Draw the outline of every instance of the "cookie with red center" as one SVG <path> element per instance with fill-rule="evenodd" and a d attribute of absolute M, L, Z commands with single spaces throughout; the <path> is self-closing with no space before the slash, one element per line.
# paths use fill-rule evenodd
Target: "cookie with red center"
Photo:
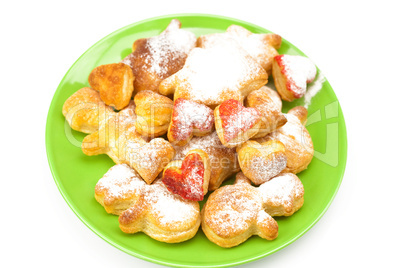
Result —
<path fill-rule="evenodd" d="M 197 149 L 188 152 L 183 160 L 184 161 L 179 160 L 170 162 L 166 167 L 164 171 L 162 181 L 170 192 L 180 195 L 184 199 L 195 201 L 201 201 L 208 190 L 208 186 L 210 177 L 210 163 L 208 155 L 204 151 Z"/>
<path fill-rule="evenodd" d="M 256 109 L 251 107 L 247 108 L 242 105 L 239 101 L 232 99 L 225 101 L 214 110 L 215 120 L 215 125 L 219 138 L 224 146 L 231 148 L 235 147 L 243 143 L 258 133 L 260 125 L 261 120 L 259 111 Z"/>
<path fill-rule="evenodd" d="M 273 67 L 273 76 L 275 85 L 278 92 L 283 100 L 290 101 L 303 97 L 306 92 L 307 84 L 312 82 L 315 78 L 316 74 L 316 68 L 314 64 L 311 60 L 307 58 L 302 56 L 286 55 L 279 55 L 274 58 Z"/>
<path fill-rule="evenodd" d="M 180 98 L 175 100 L 172 114 L 172 119 L 169 126 L 168 133 L 168 138 L 170 142 L 180 146 L 184 146 L 193 136 L 204 136 L 212 132 L 214 125 L 214 117 L 213 110 L 206 105 L 200 104 L 190 100 Z"/>

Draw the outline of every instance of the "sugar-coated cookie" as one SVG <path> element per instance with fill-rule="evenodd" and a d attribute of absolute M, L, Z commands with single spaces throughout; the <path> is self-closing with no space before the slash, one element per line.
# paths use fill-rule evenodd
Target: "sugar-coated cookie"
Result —
<path fill-rule="evenodd" d="M 249 55 L 241 48 L 230 46 L 221 46 L 204 49 L 202 48 L 194 48 L 190 53 L 183 68 L 178 72 L 162 81 L 159 87 L 160 93 L 164 95 L 174 94 L 174 100 L 182 98 L 194 101 L 208 106 L 213 109 L 224 101 L 230 99 L 234 99 L 240 102 L 252 91 L 259 88 L 267 83 L 268 76 L 265 70 Z"/>
<path fill-rule="evenodd" d="M 125 58 L 122 62 L 130 66 L 135 77 L 134 86 L 136 92 L 147 90 L 158 92 L 158 88 L 161 81 L 179 71 L 183 66 L 189 53 L 196 45 L 196 36 L 191 32 L 181 29 L 181 23 L 178 19 L 173 19 L 164 31 L 159 35 L 148 38 L 139 39 L 134 42 L 133 47 L 133 52 Z"/>
<path fill-rule="evenodd" d="M 292 101 L 299 98 L 303 97 L 306 92 L 307 84 L 312 82 L 315 78 L 316 74 L 316 67 L 312 61 L 306 57 L 301 56 L 289 55 L 279 55 L 274 58 L 273 67 L 273 75 L 275 86 L 282 99 L 288 101 Z"/>
<path fill-rule="evenodd" d="M 225 101 L 214 109 L 215 127 L 219 137 L 223 145 L 229 148 L 233 148 L 243 143 L 257 134 L 259 131 L 261 120 L 260 112 L 256 109 L 251 107 L 246 108 L 238 100 L 230 99 Z"/>
<path fill-rule="evenodd" d="M 307 109 L 301 106 L 293 107 L 286 115 L 287 123 L 275 131 L 262 138 L 256 139 L 257 142 L 262 143 L 271 140 L 276 140 L 281 142 L 285 147 L 285 152 L 287 159 L 287 165 L 283 172 L 290 172 L 296 174 L 306 169 L 313 157 L 314 153 L 314 149 L 311 137 L 304 125 L 307 119 Z"/>
<path fill-rule="evenodd" d="M 247 141 L 237 148 L 238 159 L 241 169 L 245 176 L 249 178 L 256 186 L 268 181 L 283 171 L 286 167 L 287 159 L 284 145 L 280 141 L 272 140 L 261 143 L 254 141 Z"/>
<path fill-rule="evenodd" d="M 123 212 L 119 217 L 119 225 L 121 230 L 126 233 L 132 233 L 143 232 L 154 239 L 162 242 L 171 243 L 179 243 L 191 239 L 197 233 L 201 221 L 199 204 L 195 201 L 186 200 L 177 195 L 170 192 L 159 179 L 150 185 L 145 185 L 141 195 L 135 204 Z"/>
<path fill-rule="evenodd" d="M 193 136 L 204 136 L 212 132 L 214 127 L 214 113 L 212 109 L 205 105 L 197 103 L 193 101 L 180 98 L 175 100 L 172 114 L 172 118 L 168 129 L 168 133 L 167 137 L 171 143 L 181 146 L 185 145 Z"/>
<path fill-rule="evenodd" d="M 176 153 L 174 160 L 183 160 L 188 152 L 194 149 L 199 149 L 203 151 L 208 155 L 210 163 L 211 169 L 211 173 L 209 183 L 209 190 L 214 190 L 218 188 L 226 178 L 239 171 L 240 169 L 237 158 L 235 148 L 228 148 L 222 145 L 216 131 L 208 135 L 199 137 L 194 137 L 184 146 L 174 146 Z"/>

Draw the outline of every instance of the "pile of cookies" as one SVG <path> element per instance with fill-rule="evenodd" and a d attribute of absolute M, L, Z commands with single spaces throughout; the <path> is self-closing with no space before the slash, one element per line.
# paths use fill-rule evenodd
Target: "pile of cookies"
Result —
<path fill-rule="evenodd" d="M 224 32 L 197 37 L 191 32 L 181 29 L 181 23 L 175 18 L 160 35 L 134 41 L 133 52 L 120 62 L 98 66 L 89 75 L 89 87 L 82 88 L 69 97 L 63 105 L 63 114 L 72 129 L 89 134 L 82 141 L 82 151 L 87 155 L 107 154 L 116 164 L 95 185 L 95 197 L 108 213 L 119 215 L 118 221 L 121 230 L 126 233 L 142 232 L 159 241 L 175 243 L 191 239 L 197 232 L 200 226 L 209 240 L 222 247 L 233 247 L 256 235 L 268 240 L 276 239 L 279 227 L 273 216 L 290 216 L 303 206 L 304 187 L 296 174 L 307 168 L 313 157 L 313 146 L 311 138 L 305 126 L 308 111 L 303 107 L 295 107 L 286 114 L 282 113 L 282 100 L 289 101 L 300 98 L 305 94 L 307 84 L 315 79 L 316 67 L 309 59 L 299 56 L 279 55 L 277 51 L 281 45 L 281 37 L 276 34 L 254 34 L 240 26 L 232 25 Z M 220 186 L 224 180 L 236 173 L 236 179 L 233 185 Z M 271 74 L 275 83 L 276 91 L 266 86 Z M 212 191 L 201 210 L 198 202 L 205 199 L 208 191 Z"/>

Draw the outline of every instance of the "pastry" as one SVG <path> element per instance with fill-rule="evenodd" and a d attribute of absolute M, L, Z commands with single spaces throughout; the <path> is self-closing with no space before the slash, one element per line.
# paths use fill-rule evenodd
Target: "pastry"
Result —
<path fill-rule="evenodd" d="M 62 112 L 71 128 L 78 131 L 86 133 L 93 133 L 99 129 L 99 121 L 103 120 L 110 114 L 114 113 L 112 108 L 108 106 L 102 101 L 98 92 L 88 87 L 84 87 L 76 92 L 67 99 L 63 105 Z"/>
<path fill-rule="evenodd" d="M 214 125 L 214 111 L 207 106 L 197 103 L 193 101 L 180 98 L 175 100 L 172 115 L 172 119 L 169 126 L 168 133 L 168 138 L 171 143 L 181 146 L 185 145 L 193 136 L 204 136 L 212 132 Z"/>
<path fill-rule="evenodd" d="M 168 243 L 176 243 L 185 241 L 192 238 L 198 231 L 201 221 L 199 204 L 195 201 L 185 200 L 179 196 L 169 192 L 160 180 L 157 181 L 151 185 L 145 185 L 143 192 L 135 204 L 123 212 L 119 217 L 119 221 L 120 229 L 126 233 L 132 233 L 143 232 L 154 239 Z"/>
<path fill-rule="evenodd" d="M 273 67 L 273 75 L 275 86 L 282 99 L 288 101 L 292 101 L 299 98 L 303 97 L 306 92 L 307 84 L 312 82 L 315 78 L 316 74 L 316 68 L 314 64 L 311 60 L 307 58 L 302 56 L 286 55 L 279 55 L 274 58 Z"/>
<path fill-rule="evenodd" d="M 209 190 L 214 190 L 218 188 L 226 178 L 239 171 L 240 170 L 239 165 L 237 159 L 236 152 L 235 148 L 228 148 L 222 145 L 216 132 L 214 132 L 206 136 L 198 137 L 194 137 L 184 146 L 174 146 L 176 153 L 174 160 L 183 160 L 186 155 L 190 151 L 194 149 L 199 149 L 203 151 L 208 155 L 210 162 L 211 169 L 211 173 L 209 183 Z"/>
<path fill-rule="evenodd" d="M 122 109 L 128 105 L 131 99 L 132 95 L 134 89 L 133 82 L 135 78 L 132 71 L 130 67 L 125 64 L 121 63 L 113 63 L 96 67 L 90 74 L 88 78 L 88 81 L 91 87 L 97 91 L 99 91 L 101 99 L 108 105 L 113 107 L 118 110 Z"/>
<path fill-rule="evenodd" d="M 218 33 L 200 36 L 197 41 L 197 46 L 205 48 L 216 46 L 221 46 L 225 42 L 235 41 L 257 62 L 266 70 L 268 74 L 271 74 L 273 58 L 278 55 L 277 49 L 280 48 L 282 40 L 281 36 L 272 33 L 266 34 L 255 34 L 238 25 L 232 25 L 227 28 L 226 33 Z"/>
<path fill-rule="evenodd" d="M 265 210 L 269 215 L 274 216 L 290 216 L 292 215 L 301 208 L 304 202 L 304 188 L 302 183 L 298 177 L 292 173 L 282 173 L 269 181 L 261 185 L 257 188 L 262 198 Z"/>
<path fill-rule="evenodd" d="M 132 168 L 125 164 L 119 164 L 110 168 L 106 174 L 99 180 L 95 187 L 95 198 L 105 209 L 107 213 L 119 215 L 125 210 L 135 204 L 141 195 L 143 188 L 146 184 L 138 174 Z"/>
<path fill-rule="evenodd" d="M 257 90 L 253 91 L 247 96 L 246 101 L 246 107 L 252 107 L 258 110 L 261 116 L 261 121 L 258 133 L 253 138 L 258 138 L 266 136 L 269 133 L 284 125 L 286 122 L 286 117 L 282 114 L 281 109 L 281 102 L 280 98 L 276 92 L 265 86 Z"/>
<path fill-rule="evenodd" d="M 135 116 L 134 112 L 135 106 L 132 101 L 129 106 L 121 111 L 115 116 L 103 121 L 100 127 L 99 131 L 93 133 L 85 137 L 82 144 L 82 150 L 87 155 L 107 154 L 117 164 L 125 163 L 138 172 L 145 182 L 149 184 L 153 182 L 157 176 L 172 159 L 174 155 L 174 150 L 171 144 L 167 141 L 161 138 L 156 138 L 148 142 L 141 137 L 135 130 Z"/>
<path fill-rule="evenodd" d="M 238 146 L 254 136 L 259 132 L 261 117 L 259 111 L 254 108 L 246 108 L 237 100 L 230 99 L 225 101 L 214 109 L 215 125 L 219 138 L 224 146 L 231 148 Z"/>
<path fill-rule="evenodd" d="M 173 101 L 167 97 L 159 94 L 155 92 L 148 90 L 144 90 L 137 93 L 134 98 L 135 106 L 135 112 L 137 116 L 135 127 L 137 132 L 144 136 L 151 137 L 156 137 L 164 135 L 167 131 L 171 120 L 171 116 L 173 108 Z"/>
<path fill-rule="evenodd" d="M 214 243 L 222 247 L 231 247 L 236 246 L 245 241 L 251 236 L 256 235 L 268 240 L 272 240 L 276 238 L 278 234 L 278 224 L 271 216 L 290 216 L 302 207 L 304 200 L 304 188 L 297 176 L 291 173 L 285 173 L 281 174 L 269 181 L 262 184 L 258 187 L 251 186 L 251 181 L 241 172 L 236 175 L 236 179 L 234 184 L 221 187 L 210 195 L 201 212 L 202 222 L 202 229 L 209 240 Z"/>
<path fill-rule="evenodd" d="M 147 90 L 158 92 L 158 88 L 161 81 L 179 71 L 183 66 L 189 53 L 196 46 L 196 38 L 194 34 L 188 31 L 181 29 L 181 24 L 179 20 L 173 19 L 165 30 L 160 35 L 148 38 L 140 39 L 136 40 L 133 45 L 133 52 L 125 58 L 122 62 L 130 66 L 135 77 L 134 86 L 136 92 Z"/>
<path fill-rule="evenodd" d="M 224 101 L 230 99 L 234 99 L 240 102 L 252 91 L 259 88 L 267 83 L 268 76 L 265 70 L 246 52 L 236 46 L 231 46 L 227 45 L 205 49 L 201 48 L 194 48 L 190 53 L 183 68 L 175 74 L 167 78 L 160 83 L 159 90 L 161 94 L 166 95 L 174 94 L 174 100 L 182 98 L 194 101 L 208 106 L 213 109 Z"/>
<path fill-rule="evenodd" d="M 209 240 L 219 246 L 227 248 L 236 246 L 244 242 L 252 235 L 257 235 L 264 239 L 271 240 L 275 239 L 278 234 L 278 224 L 264 209 L 263 202 L 256 188 L 250 185 L 249 180 L 239 174 L 236 177 L 235 184 L 224 186 L 216 190 L 210 195 L 201 212 L 202 220 L 202 229 Z"/>
<path fill-rule="evenodd" d="M 194 201 L 202 201 L 205 195 L 208 191 L 209 182 L 211 171 L 210 163 L 208 155 L 203 151 L 199 149 L 193 149 L 188 152 L 184 158 L 183 161 L 177 160 L 170 162 L 164 169 L 162 182 L 164 183 L 168 190 L 181 196 L 182 198 Z"/>
<path fill-rule="evenodd" d="M 282 142 L 285 147 L 285 152 L 287 159 L 287 165 L 283 172 L 290 172 L 296 174 L 307 168 L 313 157 L 314 151 L 312 140 L 308 131 L 304 125 L 307 119 L 307 109 L 301 106 L 298 106 L 291 109 L 286 116 L 287 122 L 285 125 L 273 132 L 262 138 L 256 139 L 257 142 L 262 143 L 271 140 L 276 140 Z"/>
<path fill-rule="evenodd" d="M 270 140 L 261 144 L 255 141 L 248 141 L 237 148 L 238 158 L 241 169 L 245 176 L 249 178 L 256 186 L 268 181 L 283 171 L 286 167 L 287 160 L 284 145 L 280 141 Z"/>

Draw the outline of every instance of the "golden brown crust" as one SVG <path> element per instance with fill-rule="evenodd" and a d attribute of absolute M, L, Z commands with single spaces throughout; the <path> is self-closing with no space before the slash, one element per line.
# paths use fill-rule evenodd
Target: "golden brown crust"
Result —
<path fill-rule="evenodd" d="M 169 192 L 159 179 L 153 185 L 146 185 L 138 201 L 131 207 L 123 212 L 119 217 L 120 229 L 126 233 L 130 233 L 143 232 L 156 240 L 168 243 L 176 243 L 185 241 L 192 238 L 197 232 L 201 221 L 200 210 L 198 202 L 185 200 L 180 197 Z"/>
<path fill-rule="evenodd" d="M 295 108 L 291 109 L 287 115 L 287 123 L 283 126 L 275 131 L 262 138 L 256 139 L 256 141 L 260 143 L 272 140 L 279 140 L 285 147 L 285 152 L 287 159 L 287 165 L 284 172 L 290 172 L 296 174 L 306 169 L 313 157 L 314 153 L 314 149 L 311 137 L 308 131 L 300 121 L 298 117 L 299 115 L 302 119 L 306 117 L 307 110 L 303 107 Z"/>
<path fill-rule="evenodd" d="M 138 174 L 126 164 L 120 164 L 112 167 L 108 171 L 98 182 L 95 187 L 95 199 L 105 208 L 106 212 L 117 215 L 119 215 L 125 210 L 129 208 L 137 202 L 143 190 L 145 183 Z"/>
<path fill-rule="evenodd" d="M 98 92 L 88 87 L 84 87 L 76 92 L 67 99 L 63 105 L 62 112 L 72 129 L 82 132 L 87 133 L 93 133 L 99 129 L 99 121 L 104 119 L 110 114 L 114 113 L 112 108 L 108 106 L 102 101 Z"/>
<path fill-rule="evenodd" d="M 179 71 L 183 66 L 190 51 L 196 44 L 196 38 L 193 33 L 180 29 L 181 25 L 180 21 L 173 19 L 166 29 L 158 36 L 136 40 L 133 45 L 133 52 L 122 61 L 130 66 L 135 77 L 134 86 L 136 92 L 147 90 L 158 92 L 158 88 L 161 81 Z"/>
<path fill-rule="evenodd" d="M 171 115 L 173 107 L 173 101 L 167 97 L 159 94 L 155 92 L 148 90 L 144 90 L 137 93 L 134 98 L 135 106 L 136 104 L 135 112 L 137 116 L 136 125 L 136 131 L 142 135 L 150 137 L 157 137 L 166 134 L 169 124 L 171 120 Z"/>
<path fill-rule="evenodd" d="M 287 160 L 284 145 L 279 141 L 271 140 L 260 144 L 255 141 L 248 141 L 237 148 L 238 158 L 241 169 L 245 176 L 247 176 L 256 186 L 268 181 L 283 171 L 286 167 Z"/>
<path fill-rule="evenodd" d="M 256 188 L 252 187 L 249 183 L 239 180 L 233 185 L 223 186 L 211 194 L 208 199 L 201 212 L 202 218 L 202 228 L 205 234 L 210 241 L 222 247 L 228 248 L 236 246 L 243 242 L 253 235 L 258 235 L 263 238 L 269 240 L 276 239 L 278 232 L 278 226 L 275 220 L 263 210 L 262 200 Z"/>
<path fill-rule="evenodd" d="M 275 86 L 282 99 L 289 102 L 293 101 L 295 98 L 293 94 L 287 87 L 287 83 L 289 83 L 288 78 L 282 73 L 281 68 L 278 63 L 278 62 L 274 60 L 272 64 L 272 75 L 274 79 Z"/>
<path fill-rule="evenodd" d="M 259 112 L 261 116 L 261 124 L 258 133 L 253 138 L 258 138 L 263 137 L 282 126 L 287 122 L 286 117 L 282 114 L 281 109 L 281 105 L 278 105 L 278 100 L 275 98 L 279 98 L 279 102 L 281 102 L 279 97 L 276 96 L 277 93 L 265 86 L 257 90 L 253 91 L 247 96 L 246 101 L 246 106 L 256 108 Z"/>
<path fill-rule="evenodd" d="M 107 154 L 117 164 L 125 163 L 136 170 L 148 185 L 153 182 L 157 176 L 170 161 L 174 155 L 174 150 L 171 144 L 167 141 L 160 138 L 156 138 L 148 142 L 141 137 L 135 130 L 135 116 L 134 112 L 135 106 L 133 101 L 129 106 L 121 111 L 115 116 L 103 121 L 100 127 L 99 131 L 93 133 L 85 137 L 82 144 L 82 149 L 85 154 L 90 155 Z"/>
<path fill-rule="evenodd" d="M 134 80 L 134 76 L 132 70 L 128 65 L 121 63 L 113 63 L 96 67 L 90 74 L 88 78 L 88 82 L 92 88 L 100 92 L 100 97 L 106 104 L 114 107 L 118 110 L 122 109 L 128 105 L 131 99 L 134 88 L 133 84 Z"/>
<path fill-rule="evenodd" d="M 194 137 L 184 146 L 174 146 L 176 153 L 174 160 L 183 160 L 185 156 L 190 150 L 195 149 L 201 149 L 207 153 L 210 161 L 211 167 L 211 173 L 209 183 L 209 190 L 215 190 L 219 188 L 223 181 L 233 174 L 239 171 L 240 169 L 237 158 L 235 148 L 228 148 L 222 145 L 216 132 L 212 132 L 214 133 L 201 137 Z"/>

